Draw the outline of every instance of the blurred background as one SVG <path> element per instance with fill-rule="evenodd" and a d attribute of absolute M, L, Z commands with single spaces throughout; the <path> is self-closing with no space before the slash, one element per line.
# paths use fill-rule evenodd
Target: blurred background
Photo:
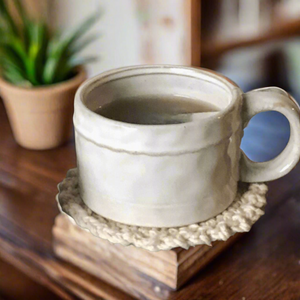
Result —
<path fill-rule="evenodd" d="M 86 0 L 22 0 L 32 15 L 42 15 L 49 25 L 67 32 L 97 10 L 101 9 L 103 15 L 90 30 L 95 36 L 101 36 L 82 51 L 83 56 L 97 56 L 98 60 L 87 66 L 89 76 L 114 68 L 131 65 L 144 64 L 171 64 L 199 66 L 212 69 L 222 73 L 234 81 L 245 91 L 265 86 L 278 86 L 290 92 L 296 99 L 300 99 L 300 36 L 300 4 L 298 0 L 183 0 Z M 251 159 L 258 161 L 268 160 L 278 155 L 285 146 L 289 137 L 289 125 L 285 117 L 274 111 L 260 114 L 253 118 L 245 132 L 242 147 Z"/>
<path fill-rule="evenodd" d="M 300 99 L 300 5 L 299 0 L 212 0 L 208 1 L 164 0 L 105 0 L 57 0 L 48 2 L 49 20 L 64 28 L 71 27 L 101 5 L 103 17 L 93 30 L 103 37 L 85 49 L 86 54 L 100 55 L 100 60 L 88 67 L 90 76 L 106 70 L 127 65 L 160 63 L 199 66 L 216 70 L 231 78 L 245 91 L 265 86 L 276 86 L 286 89 L 298 100 Z M 251 159 L 258 161 L 268 160 L 278 155 L 285 146 L 289 137 L 289 125 L 284 116 L 274 112 L 267 112 L 255 116 L 246 130 L 242 147 Z"/>

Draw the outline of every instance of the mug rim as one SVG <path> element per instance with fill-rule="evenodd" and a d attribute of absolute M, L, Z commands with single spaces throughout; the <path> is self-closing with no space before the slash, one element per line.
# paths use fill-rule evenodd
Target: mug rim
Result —
<path fill-rule="evenodd" d="M 207 120 L 213 121 L 215 119 L 219 119 L 227 114 L 234 109 L 236 101 L 242 93 L 242 92 L 238 85 L 230 79 L 219 73 L 205 68 L 184 66 L 179 65 L 159 64 L 149 65 L 137 65 L 118 68 L 103 72 L 86 80 L 79 88 L 76 93 L 75 100 L 75 104 L 78 104 L 82 110 L 89 114 L 92 113 L 99 121 L 125 128 L 136 128 L 141 129 L 145 128 L 149 129 L 153 128 L 158 129 L 168 128 L 169 129 L 185 126 L 188 124 L 192 124 Z M 105 117 L 88 108 L 84 101 L 89 93 L 95 88 L 110 81 L 100 82 L 114 75 L 132 71 L 140 71 L 142 70 L 159 70 L 161 74 L 171 74 L 185 76 L 189 76 L 203 80 L 205 80 L 200 76 L 205 76 L 221 84 L 227 88 L 227 93 L 230 92 L 230 103 L 226 107 L 219 110 L 213 114 L 203 115 L 201 119 L 197 120 L 192 120 L 188 122 L 172 124 L 140 124 L 123 122 Z M 150 74 L 146 72 L 145 73 L 131 74 L 123 76 L 122 78 L 130 77 L 139 75 Z M 184 70 L 186 74 L 177 73 Z"/>

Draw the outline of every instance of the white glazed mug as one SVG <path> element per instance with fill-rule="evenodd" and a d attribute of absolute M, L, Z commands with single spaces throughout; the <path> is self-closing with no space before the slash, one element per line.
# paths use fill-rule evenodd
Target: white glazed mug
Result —
<path fill-rule="evenodd" d="M 300 150 L 300 127 L 299 108 L 296 102 L 287 92 L 275 87 L 259 89 L 244 94 L 237 85 L 225 77 L 209 70 L 167 65 L 153 65 L 122 68 L 104 73 L 86 81 L 76 93 L 74 119 L 80 191 L 82 199 L 91 210 L 107 218 L 120 222 L 133 225 L 157 227 L 181 226 L 206 220 L 220 213 L 230 205 L 236 196 L 238 181 L 251 182 L 260 182 L 274 180 L 288 173 L 299 162 Z M 154 125 L 144 125 L 124 123 L 106 118 L 93 112 L 101 105 L 120 99 L 147 95 L 159 97 L 175 95 L 213 103 L 220 110 L 213 114 L 204 114 L 196 120 L 180 124 Z M 271 110 L 281 112 L 289 120 L 291 131 L 289 143 L 281 154 L 271 161 L 259 163 L 250 161 L 240 149 L 240 144 L 244 128 L 252 117 L 257 113 Z"/>

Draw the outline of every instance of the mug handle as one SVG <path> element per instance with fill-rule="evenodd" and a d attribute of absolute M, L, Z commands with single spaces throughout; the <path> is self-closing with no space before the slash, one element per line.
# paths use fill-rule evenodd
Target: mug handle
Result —
<path fill-rule="evenodd" d="M 300 156 L 300 109 L 296 101 L 285 91 L 276 87 L 268 87 L 266 88 L 257 89 L 244 94 L 243 99 L 242 115 L 243 129 L 247 126 L 251 118 L 258 113 L 266 111 L 276 111 L 281 113 L 288 119 L 290 126 L 290 136 L 288 144 L 280 154 L 272 160 L 264 162 L 253 162 L 242 152 L 240 162 L 240 180 L 244 182 L 261 182 L 275 180 L 287 174 L 298 163 Z"/>

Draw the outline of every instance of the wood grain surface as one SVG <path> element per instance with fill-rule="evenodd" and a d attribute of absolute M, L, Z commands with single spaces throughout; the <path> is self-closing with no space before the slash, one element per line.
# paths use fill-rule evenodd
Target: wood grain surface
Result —
<path fill-rule="evenodd" d="M 24 295 L 26 295 L 27 299 L 34 300 L 59 300 L 60 297 L 34 281 L 30 279 L 25 275 L 8 263 L 0 260 L 0 299 L 5 299 L 24 300 Z"/>
<path fill-rule="evenodd" d="M 75 265 L 93 275 L 137 298 L 153 300 L 170 299 L 172 291 L 177 290 L 200 270 L 213 260 L 218 255 L 236 241 L 241 235 L 235 235 L 225 242 L 215 242 L 212 247 L 204 245 L 200 245 L 186 250 L 178 248 L 168 251 L 151 252 L 131 246 L 127 247 L 118 244 L 114 244 L 96 237 L 72 223 L 69 218 L 62 214 L 56 217 L 55 225 L 53 229 L 54 243 L 54 249 L 57 256 Z"/>
<path fill-rule="evenodd" d="M 74 146 L 72 142 L 54 150 L 36 152 L 23 149 L 14 142 L 3 106 L 0 103 L 0 257 L 23 272 L 36 281 L 52 290 L 64 299 L 132 299 L 131 297 L 77 268 L 56 258 L 52 250 L 52 235 L 51 230 L 58 211 L 54 197 L 57 192 L 56 185 L 65 177 L 66 171 L 76 165 L 75 160 Z M 285 177 L 271 183 L 265 215 L 254 225 L 250 232 L 246 234 L 236 243 L 221 255 L 195 277 L 184 285 L 179 291 L 172 293 L 170 299 L 185 300 L 217 299 L 292 300 L 300 300 L 300 164 Z M 95 297 L 100 285 L 102 292 Z"/>

